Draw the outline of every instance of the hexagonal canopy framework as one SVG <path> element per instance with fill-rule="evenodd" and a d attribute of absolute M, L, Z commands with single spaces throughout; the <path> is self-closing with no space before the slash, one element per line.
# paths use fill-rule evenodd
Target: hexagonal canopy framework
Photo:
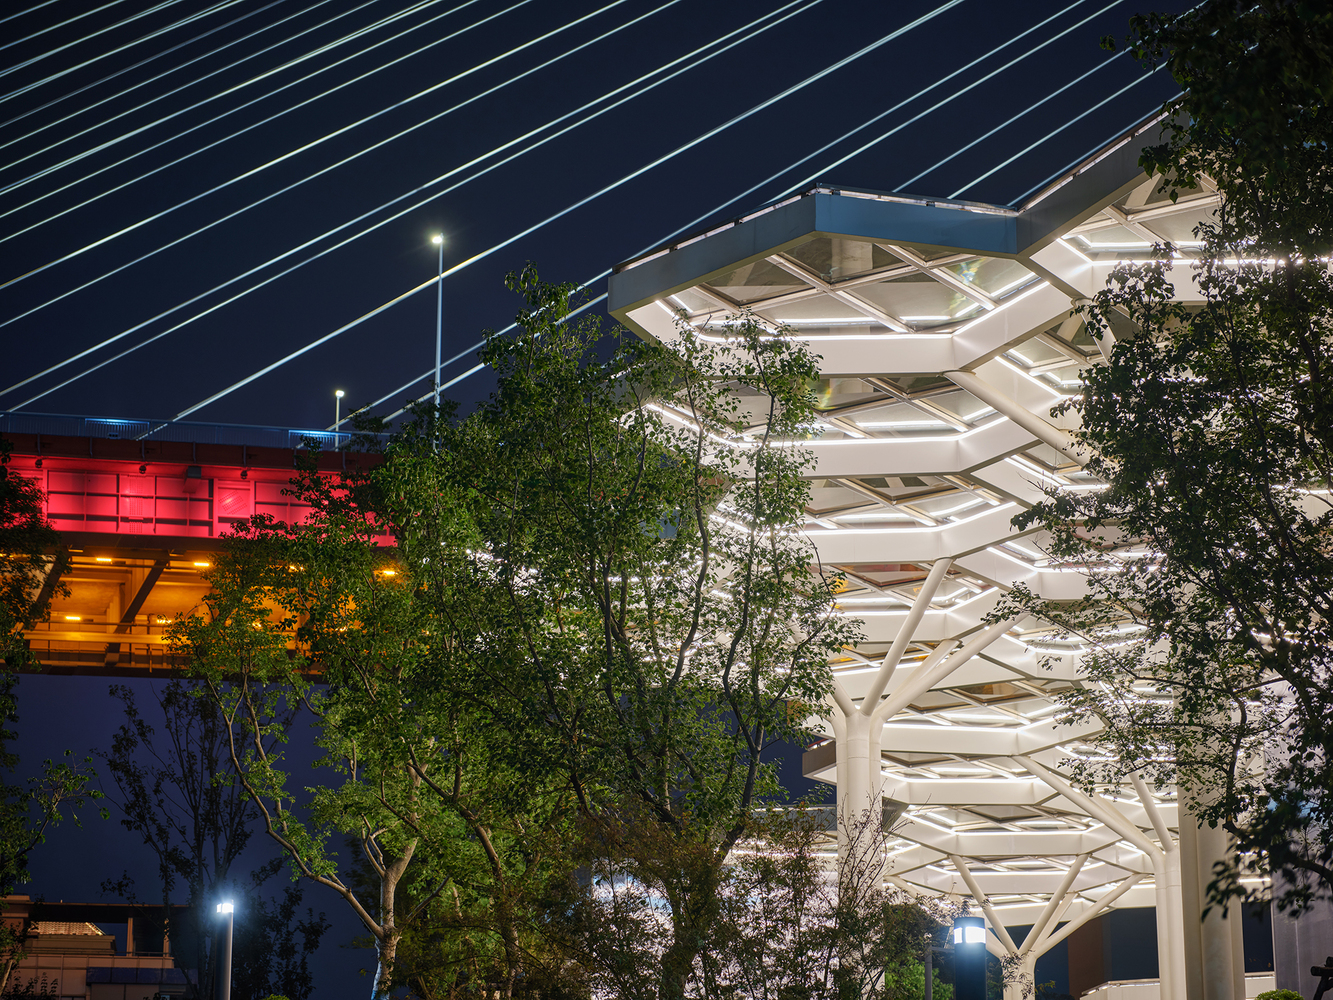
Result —
<path fill-rule="evenodd" d="M 679 315 L 704 334 L 743 309 L 791 329 L 822 356 L 811 502 L 805 527 L 823 563 L 846 574 L 841 611 L 864 619 L 867 641 L 832 662 L 837 689 L 824 723 L 828 739 L 805 755 L 807 775 L 837 784 L 839 816 L 853 816 L 883 798 L 896 816 L 887 850 L 886 879 L 916 892 L 970 895 L 987 915 L 991 950 L 1018 954 L 1030 975 L 1036 958 L 1109 906 L 1157 906 L 1163 996 L 1185 996 L 1186 980 L 1198 983 L 1204 955 L 1228 955 L 1230 992 L 1246 995 L 1236 920 L 1199 923 L 1199 893 L 1222 846 L 1212 832 L 1180 819 L 1173 789 L 1154 792 L 1139 782 L 1089 797 L 1063 779 L 1060 763 L 1096 751 L 1096 729 L 1052 725 L 1053 694 L 1079 680 L 1079 650 L 1056 648 L 1032 618 L 987 630 L 981 623 L 1003 592 L 1020 582 L 1048 597 L 1077 597 L 1080 578 L 1049 566 L 1039 532 L 1023 537 L 1009 524 L 1016 511 L 1039 500 L 1041 487 L 1096 489 L 1053 406 L 1079 390 L 1081 369 L 1103 362 L 1111 344 L 1092 338 L 1070 308 L 1103 286 L 1112 267 L 1170 239 L 1185 259 L 1194 251 L 1193 228 L 1218 205 L 1210 189 L 1172 203 L 1137 166 L 1142 147 L 1161 140 L 1160 118 L 1122 135 L 1022 205 L 999 206 L 819 187 L 618 266 L 608 289 L 612 314 L 642 336 L 671 342 Z M 1199 298 L 1186 267 L 1175 273 L 1178 296 Z M 1033 925 L 1019 943 L 1006 927 Z"/>

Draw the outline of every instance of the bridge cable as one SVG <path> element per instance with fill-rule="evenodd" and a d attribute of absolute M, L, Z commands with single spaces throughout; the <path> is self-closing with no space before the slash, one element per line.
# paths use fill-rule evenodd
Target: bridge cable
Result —
<path fill-rule="evenodd" d="M 168 335 L 232 302 L 289 274 L 303 266 L 321 257 L 354 241 L 364 235 L 410 212 L 432 200 L 459 188 L 473 180 L 488 173 L 526 153 L 531 151 L 612 109 L 704 62 L 746 41 L 823 1 L 821 0 L 806 0 L 805 6 L 760 28 L 662 79 L 658 80 L 636 92 L 586 117 L 581 121 L 567 127 L 472 175 L 442 191 L 430 196 L 387 218 L 327 248 L 268 278 L 164 331 L 157 334 L 115 355 L 21 403 L 13 409 L 20 409 L 41 398 L 147 345 Z M 313 238 L 298 246 L 237 276 L 128 329 L 76 354 L 71 357 L 1 391 L 0 396 L 5 394 L 127 336 L 173 313 L 262 270 L 274 263 L 314 244 L 328 236 L 344 229 L 377 213 L 387 206 L 381 205 L 339 226 L 329 232 Z M 493 150 L 447 172 L 442 178 L 446 178 L 455 174 L 490 157 L 495 151 Z M 386 204 L 391 205 L 438 183 L 441 178 L 437 178 L 401 196 Z M 663 69 L 690 57 L 688 55 L 671 61 L 664 66 L 640 77 L 639 80 L 647 79 L 657 74 Z M 696 53 L 715 45 L 719 42 L 746 29 L 742 28 L 729 33 L 721 38 L 696 49 Z M 517 139 L 505 144 L 507 146 L 546 129 L 550 123 L 533 130 Z M 603 99 L 599 98 L 582 106 L 585 108 L 593 106 Z M 636 80 L 617 89 L 613 94 L 640 81 Z M 775 12 L 768 12 L 756 20 L 761 21 L 771 16 Z M 562 117 L 566 118 L 582 109 L 577 109 Z M 789 7 L 802 0 L 795 0 L 785 6 Z M 779 12 L 787 8 L 778 8 Z"/>
<path fill-rule="evenodd" d="M 435 282 L 499 251 L 609 192 L 618 188 L 761 111 L 800 91 L 924 23 L 960 4 L 965 0 L 947 0 L 942 5 L 823 69 L 711 129 L 558 212 L 462 262 L 396 297 L 347 324 L 274 362 L 245 378 L 178 413 L 172 420 L 179 420 L 261 377 L 427 288 L 433 287 Z"/>
<path fill-rule="evenodd" d="M 157 81 L 192 64 L 209 58 L 226 49 L 242 43 L 286 21 L 300 16 L 331 0 L 319 0 L 314 5 L 280 19 L 250 33 L 195 57 L 113 94 L 100 98 L 93 103 L 40 126 L 25 134 L 0 143 L 0 149 L 22 142 L 95 108 Z M 266 5 L 129 66 L 16 115 L 0 124 L 1 130 L 15 123 L 89 90 L 97 88 L 118 77 L 280 4 L 284 0 L 274 0 Z M 122 116 L 141 109 L 144 104 L 106 120 L 93 127 L 101 127 Z M 62 141 L 69 141 L 85 133 L 79 132 Z M 152 100 L 159 100 L 177 91 L 170 91 Z M 228 66 L 207 75 L 213 75 L 232 67 Z M 3 169 L 7 169 L 20 161 L 14 161 Z"/>
<path fill-rule="evenodd" d="M 897 193 L 993 136 L 1043 105 L 1069 90 L 1095 73 L 1107 67 L 1126 54 L 1129 50 L 1121 50 L 1075 78 L 990 130 L 893 189 Z"/>
<path fill-rule="evenodd" d="M 0 194 L 8 193 L 112 147 L 125 140 L 285 70 L 323 54 L 387 25 L 410 16 L 443 0 L 421 0 L 405 10 L 347 34 L 242 82 L 217 92 L 202 100 L 117 136 L 0 188 Z M 457 7 L 336 61 L 315 71 L 179 132 L 41 195 L 0 215 L 5 217 L 117 167 L 314 77 L 479 1 L 468 0 Z M 280 116 L 330 94 L 422 51 L 418 49 L 316 96 L 307 99 L 273 116 L 199 149 L 177 160 L 138 176 L 74 207 L 81 207 L 260 126 Z M 55 214 L 38 225 L 68 213 L 74 208 Z"/>
<path fill-rule="evenodd" d="M 48 26 L 18 40 L 0 47 L 1 49 L 25 42 L 65 26 L 78 20 L 114 6 L 124 0 L 112 0 L 99 7 L 88 10 L 57 24 Z M 26 10 L 0 17 L 0 24 L 29 14 L 57 2 L 57 0 L 46 0 Z"/>
<path fill-rule="evenodd" d="M 254 201 L 165 244 L 80 285 L 56 296 L 0 323 L 0 328 L 16 322 L 149 258 L 156 255 L 287 192 L 395 139 L 415 129 L 445 116 L 522 79 L 643 20 L 681 0 L 668 0 L 668 2 L 596 37 L 580 44 L 542 63 L 455 105 L 397 134 L 372 145 L 286 186 Z M 499 153 L 588 109 L 643 81 L 663 72 L 667 69 L 736 35 L 771 17 L 803 2 L 807 4 L 802 11 L 813 5 L 809 0 L 790 0 L 790 2 L 774 11 L 767 12 L 759 18 L 712 41 L 683 56 L 679 57 L 632 81 L 600 96 L 571 111 L 541 125 L 482 154 L 411 190 L 303 243 L 212 289 L 216 291 L 310 246 L 391 206 Z M 680 73 L 674 73 L 633 94 L 630 99 L 666 82 Z M 574 127 L 581 125 L 625 102 L 622 100 L 577 123 Z M 527 148 L 521 152 L 526 153 L 571 130 L 565 129 L 553 136 L 549 136 L 540 143 Z M 357 235 L 362 235 L 399 217 L 400 213 Z M 706 58 L 712 58 L 734 46 L 730 45 Z M 430 197 L 435 198 L 449 192 L 443 190 Z M 756 32 L 740 40 L 747 40 L 760 32 Z M 181 307 L 197 300 L 196 298 L 183 303 Z M 780 18 L 772 24 L 780 23 L 787 18 Z M 483 175 L 477 174 L 470 177 L 469 181 Z M 414 209 L 423 203 L 418 203 L 408 210 Z M 454 185 L 449 191 L 455 190 L 459 185 Z M 509 162 L 515 157 L 511 157 L 502 162 Z M 0 390 L 0 395 L 11 390 Z M 695 63 L 687 69 L 699 64 Z M 823 0 L 813 0 L 817 3 Z M 308 260 L 318 259 L 313 257 Z"/>
<path fill-rule="evenodd" d="M 1086 0 L 1076 0 L 1062 10 L 1046 18 L 964 66 L 943 77 L 892 108 L 801 159 L 796 161 L 762 181 L 680 227 L 664 238 L 632 255 L 630 259 L 648 252 L 674 238 L 715 217 L 729 206 L 755 192 L 777 178 L 787 173 L 847 138 L 893 111 L 918 99 L 942 84 L 994 55 L 1016 42 L 1082 4 Z M 381 404 L 386 400 L 434 374 L 435 369 L 431 368 L 395 391 L 370 404 L 365 408 L 373 408 Z M 446 365 L 476 351 L 484 345 L 484 341 L 480 341 L 451 358 Z M 612 270 L 607 269 L 582 284 L 587 287 L 609 276 Z M 1034 53 L 1056 39 L 1052 39 L 1027 51 L 1020 59 Z M 955 92 L 949 99 L 959 96 L 969 88 Z M 775 201 L 792 192 L 790 188 Z M 463 376 L 469 375 L 480 369 L 474 368 Z M 404 411 L 400 410 L 386 420 Z M 511 324 L 506 330 L 514 328 Z M 1062 32 L 1057 38 L 1068 32 Z"/>
<path fill-rule="evenodd" d="M 109 57 L 166 34 L 179 28 L 241 3 L 246 0 L 221 0 L 212 5 L 171 24 L 111 49 L 101 52 L 90 58 L 0 96 L 0 103 L 22 95 Z M 21 63 L 0 70 L 0 78 L 32 65 L 48 57 L 120 26 L 120 24 L 111 26 Z M 165 0 L 155 7 L 119 23 L 124 24 L 172 5 L 181 0 Z"/>
<path fill-rule="evenodd" d="M 955 198 L 960 194 L 979 183 L 1013 162 L 1108 103 L 1124 94 L 1134 87 L 1153 77 L 1162 66 L 1159 65 L 1089 108 L 1081 114 L 1060 126 L 1043 137 L 994 167 L 954 193 L 949 198 Z"/>

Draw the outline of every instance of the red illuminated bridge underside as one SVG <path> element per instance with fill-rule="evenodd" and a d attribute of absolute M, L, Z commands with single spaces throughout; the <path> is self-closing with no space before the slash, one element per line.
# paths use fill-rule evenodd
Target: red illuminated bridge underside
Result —
<path fill-rule="evenodd" d="M 296 470 L 297 449 L 239 445 L 5 433 L 13 448 L 8 470 L 33 480 L 47 493 L 47 514 L 71 554 L 71 565 L 60 580 L 48 579 L 46 586 L 53 590 L 62 582 L 70 593 L 54 597 L 50 619 L 26 635 L 46 672 L 133 676 L 168 670 L 174 665 L 163 633 L 177 615 L 199 607 L 209 588 L 202 575 L 211 565 L 222 535 L 233 525 L 258 513 L 300 524 L 310 508 L 283 494 Z M 331 474 L 376 460 L 371 456 L 328 451 L 320 456 L 319 468 Z"/>

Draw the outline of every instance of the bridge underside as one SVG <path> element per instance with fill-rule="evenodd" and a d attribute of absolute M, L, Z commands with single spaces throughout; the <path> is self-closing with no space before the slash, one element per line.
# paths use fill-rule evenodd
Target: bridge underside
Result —
<path fill-rule="evenodd" d="M 286 494 L 299 451 L 286 447 L 119 438 L 99 424 L 100 435 L 64 435 L 8 430 L 3 435 L 14 446 L 8 469 L 33 481 L 47 493 L 46 511 L 70 557 L 68 568 L 59 578 L 49 577 L 44 585 L 54 593 L 50 619 L 25 635 L 45 673 L 111 676 L 149 676 L 169 672 L 176 664 L 164 635 L 176 616 L 201 607 L 209 586 L 204 575 L 211 567 L 224 533 L 235 523 L 261 513 L 288 522 L 301 522 L 309 509 Z M 320 468 L 333 472 L 365 458 L 335 453 L 320 455 Z"/>

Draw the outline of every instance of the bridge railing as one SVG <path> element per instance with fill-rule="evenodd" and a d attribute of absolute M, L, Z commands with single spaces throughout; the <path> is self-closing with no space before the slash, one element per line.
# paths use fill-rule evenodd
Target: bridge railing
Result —
<path fill-rule="evenodd" d="M 351 432 L 241 424 L 213 423 L 143 418 L 123 419 L 73 415 L 17 412 L 0 414 L 0 433 L 29 434 L 131 440 L 154 440 L 280 448 L 304 448 L 305 438 L 314 439 L 323 450 L 336 450 L 347 446 L 353 436 Z"/>

